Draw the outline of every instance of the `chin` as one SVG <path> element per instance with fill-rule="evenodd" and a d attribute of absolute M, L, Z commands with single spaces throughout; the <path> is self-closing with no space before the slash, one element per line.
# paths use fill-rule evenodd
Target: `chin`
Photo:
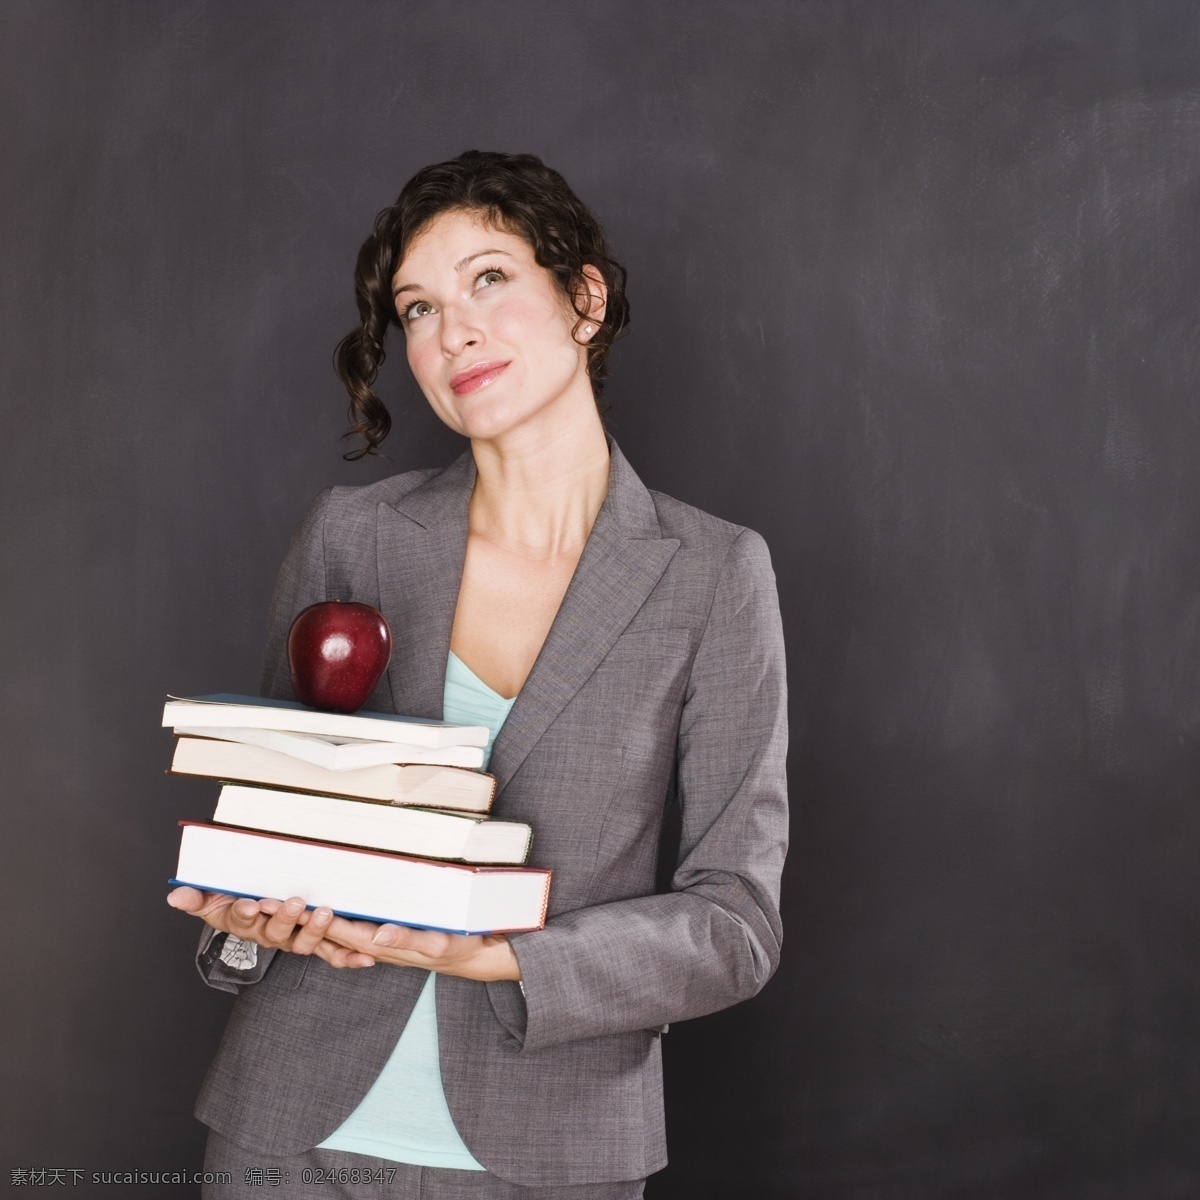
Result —
<path fill-rule="evenodd" d="M 462 415 L 458 424 L 458 431 L 468 439 L 484 441 L 496 439 L 526 423 L 533 414 L 526 412 L 515 411 L 507 406 L 482 406 L 472 413 Z"/>
<path fill-rule="evenodd" d="M 553 405 L 549 403 L 531 405 L 498 395 L 489 397 L 480 396 L 478 403 L 458 412 L 457 430 L 465 436 L 473 440 L 493 440 L 538 420 L 539 416 L 548 414 Z"/>

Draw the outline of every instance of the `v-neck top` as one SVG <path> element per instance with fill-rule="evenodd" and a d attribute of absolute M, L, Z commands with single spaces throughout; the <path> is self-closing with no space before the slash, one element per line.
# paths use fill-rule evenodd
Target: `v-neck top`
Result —
<path fill-rule="evenodd" d="M 492 746 L 514 703 L 516 698 L 505 698 L 480 679 L 454 652 L 450 650 L 444 689 L 443 719 L 456 724 L 487 725 L 490 735 L 488 744 L 485 749 L 484 770 L 490 760 Z"/>
<path fill-rule="evenodd" d="M 452 1122 L 441 1081 L 436 1008 L 436 973 L 431 971 L 392 1053 L 370 1090 L 342 1125 L 320 1144 L 320 1148 L 342 1150 L 410 1164 L 462 1170 L 485 1170 L 470 1153 Z M 444 693 L 443 719 L 457 724 L 486 725 L 490 734 L 483 765 L 487 767 L 494 742 L 516 699 L 501 697 L 451 651 L 448 659 Z"/>

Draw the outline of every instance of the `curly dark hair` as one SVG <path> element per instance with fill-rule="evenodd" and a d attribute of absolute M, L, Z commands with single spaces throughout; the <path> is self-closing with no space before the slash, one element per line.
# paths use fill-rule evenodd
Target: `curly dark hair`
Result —
<path fill-rule="evenodd" d="M 374 453 L 391 428 L 390 414 L 372 387 L 386 355 L 385 340 L 389 324 L 400 324 L 392 293 L 392 278 L 413 238 L 435 217 L 450 210 L 481 214 L 489 224 L 523 238 L 533 250 L 536 262 L 549 271 L 578 317 L 571 334 L 589 317 L 583 267 L 589 264 L 601 273 L 607 288 L 606 314 L 587 346 L 587 372 L 599 405 L 609 349 L 629 320 L 625 269 L 611 254 L 601 225 L 559 174 L 534 155 L 516 155 L 470 150 L 452 160 L 423 168 L 407 182 L 395 203 L 378 214 L 372 232 L 360 248 L 355 271 L 355 288 L 360 324 L 338 344 L 334 357 L 335 369 L 350 396 L 348 437 L 362 435 L 367 445 L 344 455 L 352 460 Z"/>

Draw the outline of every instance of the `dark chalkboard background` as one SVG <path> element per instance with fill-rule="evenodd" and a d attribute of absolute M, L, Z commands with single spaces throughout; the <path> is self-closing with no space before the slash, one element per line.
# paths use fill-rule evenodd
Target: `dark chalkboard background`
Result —
<path fill-rule="evenodd" d="M 139 3 L 6 0 L 0 8 L 0 226 L 3 248 L 0 672 L 4 900 L 2 1183 L 12 1168 L 177 1169 L 199 1166 L 203 1133 L 189 1109 L 230 1007 L 192 973 L 193 924 L 163 905 L 180 816 L 206 816 L 212 786 L 162 778 L 170 747 L 156 725 L 164 692 L 253 689 L 272 575 L 307 500 L 319 487 L 450 460 L 458 448 L 422 407 L 399 356 L 383 373 L 397 419 L 388 462 L 344 464 L 330 349 L 352 320 L 350 266 L 372 218 L 416 168 L 473 146 L 539 153 L 561 170 L 603 219 L 630 270 L 634 325 L 614 361 L 613 433 L 650 485 L 763 532 L 775 556 L 789 641 L 795 814 L 783 967 L 763 994 L 735 1011 L 674 1027 L 666 1040 L 672 1165 L 648 1189 L 650 1197 L 1115 1199 L 1200 1196 L 1200 814 L 1198 285 L 1200 193 L 1200 9 L 1188 2 L 561 2 Z"/>

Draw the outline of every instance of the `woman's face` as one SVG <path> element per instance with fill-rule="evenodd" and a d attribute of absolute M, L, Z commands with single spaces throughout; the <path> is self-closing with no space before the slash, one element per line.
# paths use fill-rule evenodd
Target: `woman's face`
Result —
<path fill-rule="evenodd" d="M 471 439 L 490 440 L 581 404 L 594 408 L 593 392 L 586 371 L 586 342 L 592 330 L 586 321 L 575 339 L 571 332 L 578 319 L 548 272 L 536 263 L 531 247 L 519 236 L 488 226 L 477 214 L 455 211 L 439 215 L 413 240 L 392 280 L 411 370 L 434 411 L 448 426 Z M 602 319 L 603 283 L 593 283 L 598 300 L 593 327 Z"/>

